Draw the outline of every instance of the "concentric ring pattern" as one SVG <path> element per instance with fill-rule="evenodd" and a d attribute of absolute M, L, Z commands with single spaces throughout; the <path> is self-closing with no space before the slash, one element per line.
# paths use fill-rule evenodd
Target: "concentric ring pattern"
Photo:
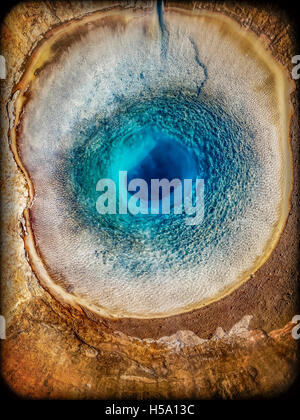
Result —
<path fill-rule="evenodd" d="M 53 43 L 50 37 L 31 64 L 33 69 L 21 87 L 16 109 L 21 110 L 22 99 L 27 96 L 17 141 L 20 160 L 33 187 L 29 213 L 32 238 L 32 260 L 40 260 L 35 265 L 37 273 L 43 265 L 42 281 L 62 296 L 89 307 L 103 315 L 115 317 L 127 316 L 145 318 L 166 316 L 197 308 L 223 296 L 245 281 L 269 256 L 277 241 L 287 216 L 291 174 L 288 139 L 289 97 L 289 82 L 287 76 L 256 37 L 225 16 L 206 12 L 190 13 L 168 8 L 163 21 L 152 11 L 111 10 L 66 27 Z M 98 179 L 104 178 L 117 179 L 118 173 L 125 170 L 133 178 L 200 178 L 204 180 L 204 217 L 201 224 L 186 224 L 186 215 L 116 214 L 99 214 L 96 208 Z M 66 49 L 59 49 L 59 39 L 69 39 L 73 40 Z"/>

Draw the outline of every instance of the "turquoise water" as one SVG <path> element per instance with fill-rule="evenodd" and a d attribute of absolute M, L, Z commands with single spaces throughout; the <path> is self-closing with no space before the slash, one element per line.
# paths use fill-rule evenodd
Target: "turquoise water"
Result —
<path fill-rule="evenodd" d="M 235 234 L 233 220 L 242 219 L 246 209 L 250 207 L 254 191 L 258 190 L 260 175 L 259 160 L 254 147 L 254 135 L 244 122 L 232 116 L 222 104 L 222 99 L 205 95 L 202 91 L 208 76 L 205 65 L 200 61 L 196 43 L 189 37 L 189 43 L 199 77 L 199 83 L 191 90 L 185 87 L 164 90 L 148 84 L 143 73 L 139 73 L 140 97 L 132 97 L 125 91 L 116 91 L 113 96 L 115 111 L 106 118 L 101 117 L 82 125 L 71 151 L 65 156 L 61 167 L 65 168 L 63 177 L 66 188 L 63 194 L 77 224 L 77 229 L 87 229 L 112 257 L 112 273 L 124 273 L 127 278 L 135 279 L 161 272 L 176 274 L 176 270 L 194 270 L 200 263 L 204 266 L 215 251 L 226 253 Z M 141 200 L 140 205 L 149 210 L 147 214 L 99 214 L 95 206 L 100 193 L 95 189 L 99 179 L 108 178 L 115 182 L 118 194 L 119 189 L 119 171 L 127 171 L 129 181 L 135 178 L 142 178 L 150 185 L 151 179 L 204 179 L 204 217 L 200 224 L 189 226 L 186 222 L 187 216 L 183 210 L 181 214 L 162 214 L 161 210 L 158 215 L 151 214 L 151 197 L 148 191 L 148 206 Z M 161 85 L 169 58 L 169 31 L 164 21 L 163 4 L 160 0 L 157 4 L 157 17 L 160 34 L 161 66 L 156 76 Z M 120 81 L 132 77 L 131 73 L 121 69 Z M 121 195 L 121 201 L 129 201 L 131 192 Z M 117 210 L 120 201 L 117 193 Z"/>
<path fill-rule="evenodd" d="M 72 202 L 78 224 L 86 227 L 95 235 L 102 239 L 102 243 L 116 256 L 115 270 L 119 264 L 134 276 L 138 276 L 155 269 L 155 264 L 149 267 L 149 259 L 154 261 L 152 253 L 157 251 L 165 253 L 166 257 L 160 264 L 160 270 L 183 264 L 188 267 L 205 261 L 216 246 L 221 244 L 226 248 L 231 236 L 231 223 L 237 216 L 241 217 L 251 201 L 251 193 L 259 183 L 259 170 L 258 159 L 252 146 L 253 136 L 244 124 L 232 118 L 219 104 L 191 92 L 166 92 L 160 96 L 144 98 L 137 102 L 121 102 L 117 112 L 107 120 L 102 120 L 86 126 L 71 152 L 66 158 L 63 165 L 66 169 L 64 173 L 66 186 L 65 199 Z M 129 179 L 142 178 L 149 182 L 153 178 L 203 179 L 205 184 L 204 203 L 204 219 L 200 225 L 188 226 L 185 222 L 186 214 L 162 214 L 158 215 L 144 214 L 133 215 L 129 214 L 99 214 L 96 209 L 96 202 L 100 193 L 95 189 L 99 178 L 113 178 L 118 186 L 119 170 L 127 170 Z"/>

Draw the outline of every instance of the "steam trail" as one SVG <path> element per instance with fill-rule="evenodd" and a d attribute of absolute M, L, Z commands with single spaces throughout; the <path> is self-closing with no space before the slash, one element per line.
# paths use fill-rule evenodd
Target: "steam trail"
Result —
<path fill-rule="evenodd" d="M 156 11 L 158 22 L 161 38 L 161 56 L 166 60 L 168 50 L 169 38 L 169 32 L 166 25 L 164 17 L 164 0 L 156 0 Z M 189 39 L 193 48 L 195 52 L 195 61 L 203 70 L 205 78 L 197 88 L 197 95 L 199 96 L 202 88 L 206 81 L 208 76 L 206 67 L 204 65 L 200 60 L 199 56 L 199 52 L 196 44 L 190 35 Z"/>
<path fill-rule="evenodd" d="M 163 58 L 166 58 L 168 48 L 169 38 L 169 33 L 166 26 L 164 18 L 164 7 L 163 5 L 164 1 L 162 0 L 157 0 L 156 3 L 156 10 L 161 36 L 161 54 Z"/>

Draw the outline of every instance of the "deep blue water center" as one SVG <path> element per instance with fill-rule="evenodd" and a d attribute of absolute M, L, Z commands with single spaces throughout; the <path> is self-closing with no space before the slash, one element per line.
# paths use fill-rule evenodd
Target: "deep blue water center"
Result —
<path fill-rule="evenodd" d="M 156 269 L 149 266 L 149 256 L 152 250 L 166 252 L 165 268 L 184 258 L 186 265 L 200 263 L 206 259 L 215 246 L 222 244 L 226 246 L 231 239 L 232 222 L 237 216 L 242 217 L 246 208 L 251 202 L 251 195 L 259 182 L 259 168 L 258 161 L 253 145 L 253 136 L 243 121 L 239 121 L 231 116 L 218 100 L 188 93 L 166 92 L 164 94 L 121 104 L 115 114 L 92 122 L 82 130 L 71 153 L 65 158 L 67 162 L 65 176 L 66 189 L 64 194 L 66 199 L 73 202 L 78 226 L 84 225 L 95 235 L 103 239 L 103 244 L 115 254 L 118 262 L 135 276 Z M 118 172 L 125 169 L 128 173 L 128 182 L 134 178 L 141 178 L 149 182 L 154 178 L 204 179 L 205 192 L 204 197 L 204 220 L 200 225 L 188 226 L 185 222 L 186 215 L 166 215 L 154 216 L 150 214 L 128 215 L 100 215 L 96 209 L 96 201 L 100 194 L 96 190 L 96 184 L 100 178 L 112 178 L 118 184 Z M 143 242 L 142 248 L 135 248 Z M 188 253 L 191 249 L 199 251 Z"/>
<path fill-rule="evenodd" d="M 152 137 L 154 144 L 147 156 L 138 162 L 128 173 L 128 181 L 134 178 L 140 178 L 145 180 L 150 184 L 152 178 L 161 179 L 165 178 L 170 180 L 176 178 L 183 180 L 186 178 L 195 177 L 197 172 L 192 150 L 183 146 L 173 137 L 171 137 L 152 128 L 144 130 L 143 135 Z"/>
<path fill-rule="evenodd" d="M 143 145 L 143 149 L 145 153 L 141 155 L 137 152 L 137 160 L 128 172 L 128 183 L 133 179 L 137 178 L 145 180 L 149 187 L 148 196 L 149 208 L 151 203 L 150 185 L 152 179 L 166 179 L 170 181 L 174 179 L 179 179 L 183 186 L 184 179 L 190 179 L 195 180 L 197 177 L 197 166 L 194 154 L 192 148 L 187 147 L 174 137 L 162 132 L 158 128 L 150 126 L 138 132 L 137 141 L 141 141 Z M 160 191 L 160 200 L 162 197 L 162 191 Z"/>

